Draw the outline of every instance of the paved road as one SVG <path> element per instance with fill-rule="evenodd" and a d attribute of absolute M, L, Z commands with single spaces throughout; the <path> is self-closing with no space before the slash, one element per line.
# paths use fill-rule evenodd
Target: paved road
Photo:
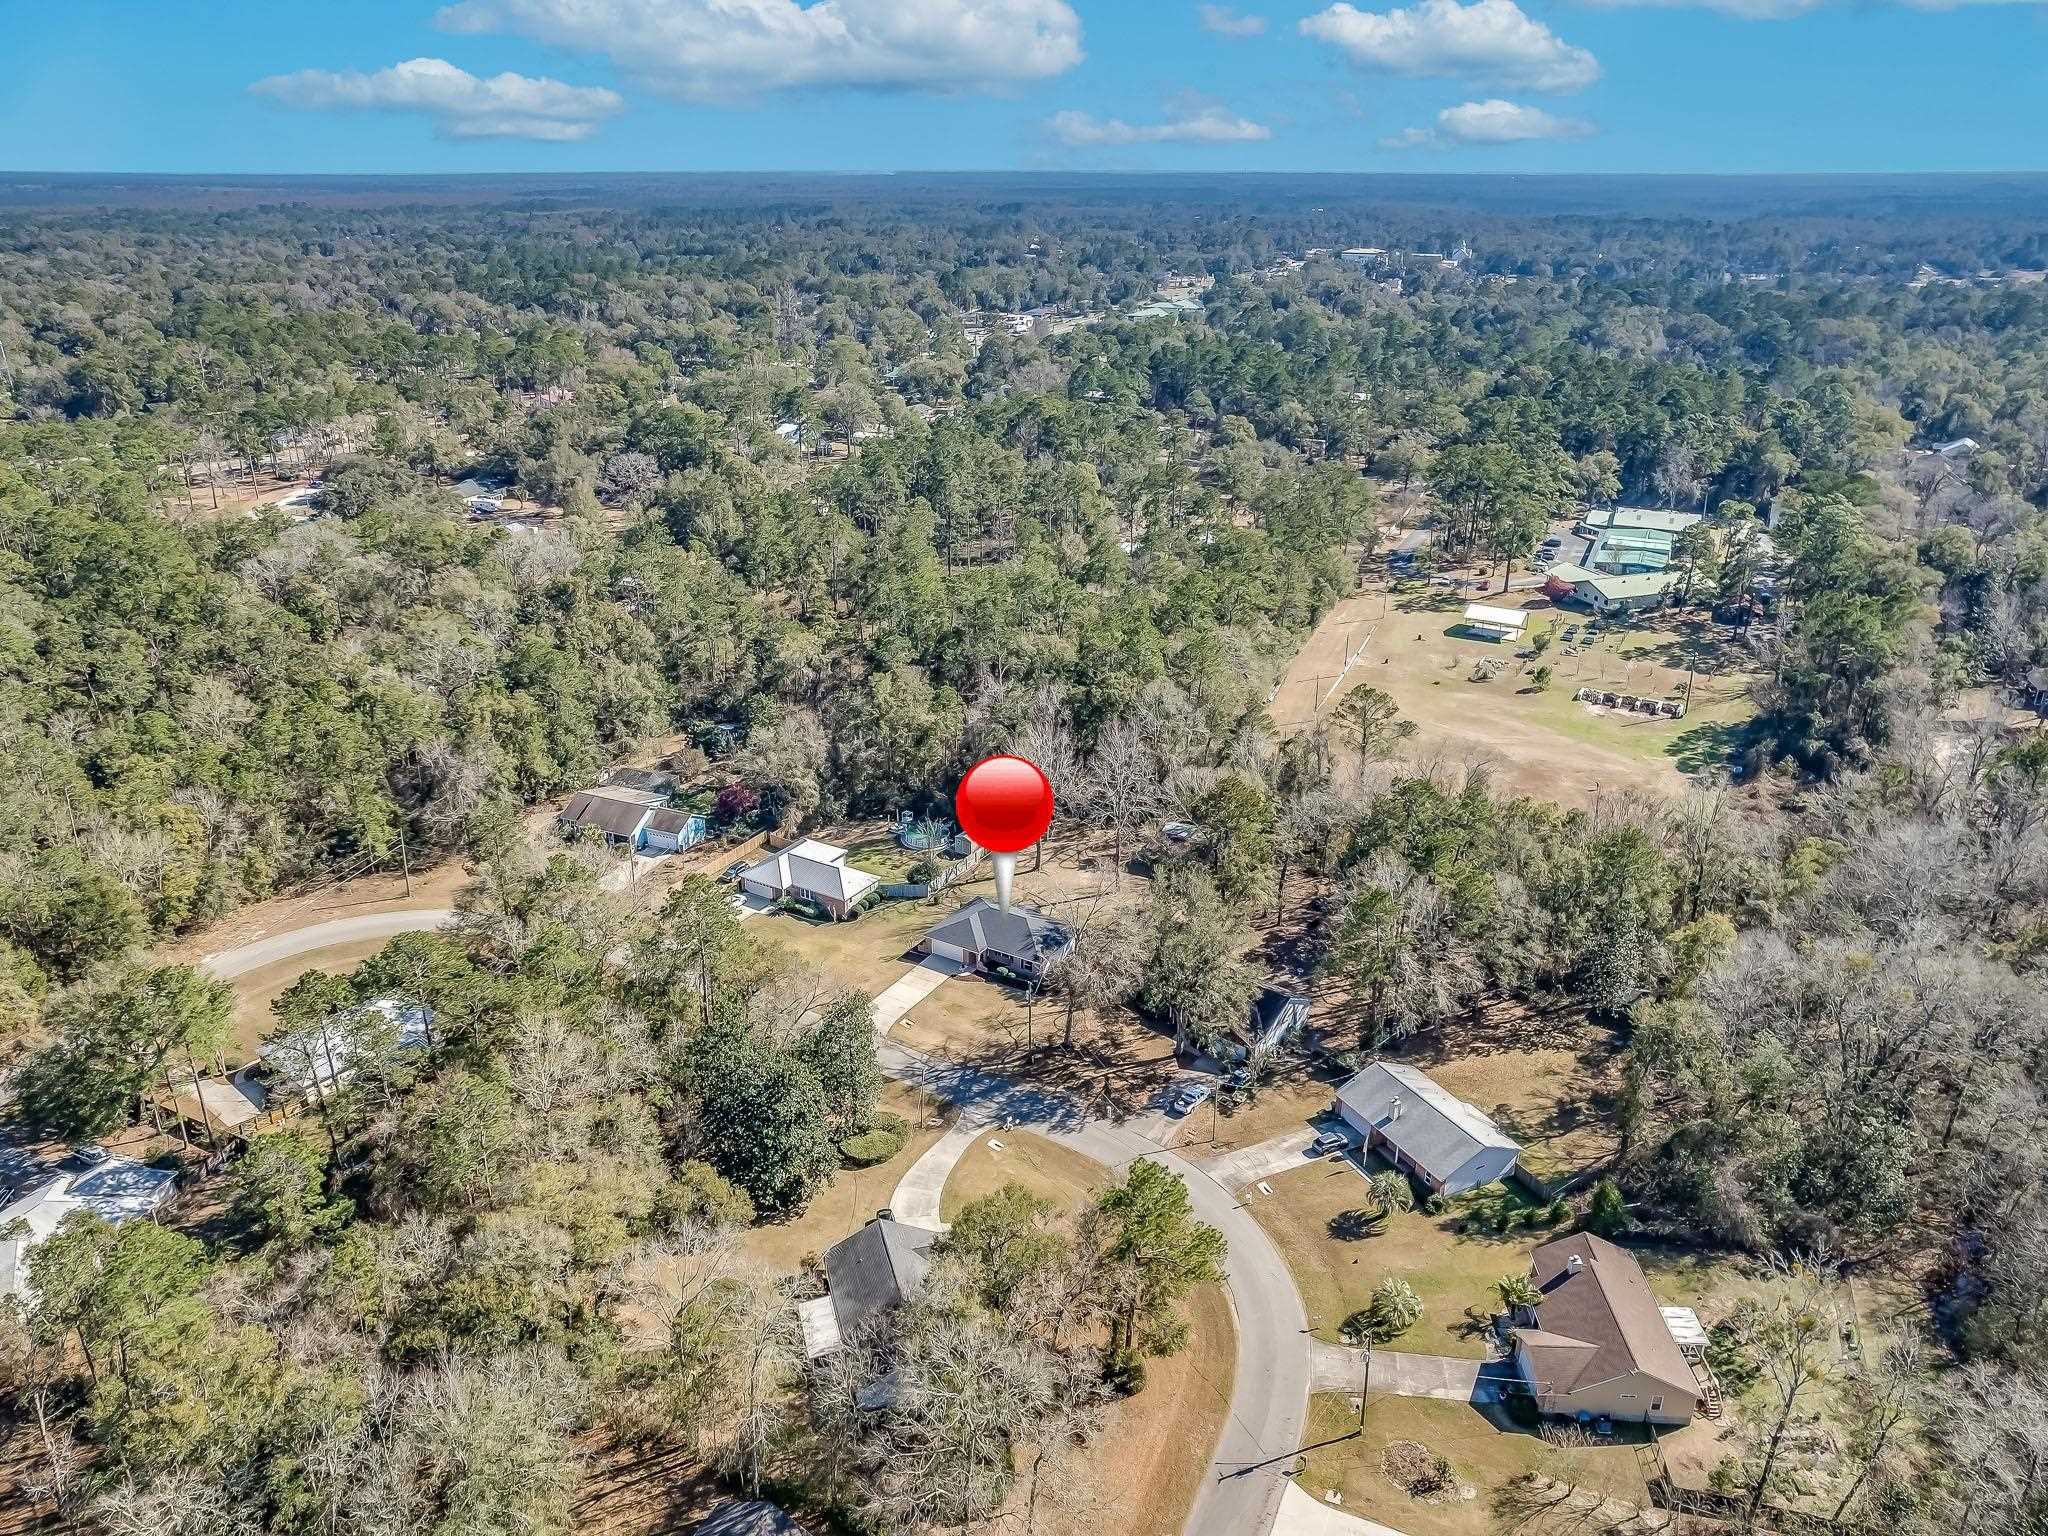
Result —
<path fill-rule="evenodd" d="M 227 981 L 302 953 L 350 943 L 387 938 L 401 933 L 436 930 L 452 921 L 456 915 L 452 909 L 437 908 L 389 912 L 337 919 L 262 939 L 204 956 L 197 967 L 207 975 Z"/>
<path fill-rule="evenodd" d="M 1290 1271 L 1264 1232 L 1226 1189 L 1193 1164 L 1109 1120 L 1089 1117 L 1078 1102 L 1060 1093 L 1029 1087 L 974 1068 L 923 1055 L 884 1039 L 878 1041 L 878 1058 L 887 1075 L 921 1085 L 936 1097 L 968 1106 L 985 1123 L 1009 1122 L 1051 1137 L 1114 1169 L 1149 1155 L 1185 1179 L 1198 1218 L 1223 1230 L 1229 1245 L 1224 1274 L 1237 1322 L 1238 1361 L 1230 1411 L 1215 1453 L 1216 1474 L 1204 1483 L 1184 1528 L 1184 1536 L 1259 1536 L 1274 1529 L 1294 1452 L 1302 1441 L 1310 1379 L 1306 1316 Z M 200 966 L 215 977 L 228 980 L 298 954 L 339 944 L 443 927 L 455 916 L 449 909 L 425 909 L 334 920 L 208 955 Z M 919 999 L 947 978 L 938 969 L 912 968 Z"/>
<path fill-rule="evenodd" d="M 925 1055 L 883 1039 L 877 1051 L 884 1072 L 958 1105 L 975 1130 L 948 1150 L 953 1162 L 988 1125 L 1006 1123 L 1046 1136 L 1114 1169 L 1148 1156 L 1184 1178 L 1198 1219 L 1222 1229 L 1229 1246 L 1224 1271 L 1237 1328 L 1238 1358 L 1230 1412 L 1215 1454 L 1215 1473 L 1202 1486 L 1184 1529 L 1184 1536 L 1255 1536 L 1273 1530 L 1293 1453 L 1301 1443 L 1309 1384 L 1306 1316 L 1291 1273 L 1261 1227 L 1227 1190 L 1196 1165 L 1161 1148 L 1131 1128 L 1090 1114 L 1067 1095 L 1013 1083 L 985 1071 Z M 891 1204 L 905 1220 L 902 1203 L 915 1201 L 918 1214 L 937 1224 L 937 1197 L 952 1163 L 939 1157 L 915 1189 L 907 1177 Z"/>

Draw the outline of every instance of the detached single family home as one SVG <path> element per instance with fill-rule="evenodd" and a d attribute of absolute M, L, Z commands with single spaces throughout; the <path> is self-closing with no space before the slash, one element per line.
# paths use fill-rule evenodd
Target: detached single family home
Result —
<path fill-rule="evenodd" d="M 574 795 L 555 820 L 564 833 L 596 832 L 610 845 L 638 851 L 674 852 L 694 845 L 706 835 L 709 825 L 704 817 L 669 807 L 665 793 L 609 784 Z"/>
<path fill-rule="evenodd" d="M 1416 1067 L 1375 1061 L 1346 1082 L 1336 1095 L 1337 1115 L 1363 1136 L 1365 1145 L 1440 1195 L 1457 1195 L 1502 1179 L 1514 1169 L 1521 1149 L 1485 1113 L 1452 1095 Z"/>
<path fill-rule="evenodd" d="M 30 1268 L 32 1250 L 50 1238 L 70 1215 L 86 1211 L 114 1224 L 140 1217 L 153 1217 L 173 1198 L 177 1174 L 122 1157 L 74 1153 L 56 1168 L 56 1172 L 0 1209 L 0 1234 L 20 1223 L 18 1235 L 0 1237 L 0 1295 L 31 1300 Z"/>
<path fill-rule="evenodd" d="M 1597 1235 L 1581 1233 L 1540 1245 L 1532 1254 L 1532 1279 L 1542 1299 L 1535 1306 L 1519 1309 L 1510 1330 L 1515 1368 L 1544 1415 L 1684 1426 L 1708 1408 L 1709 1392 L 1673 1331 L 1672 1317 L 1690 1321 L 1691 1312 L 1661 1309 L 1638 1263 L 1630 1254 Z"/>
<path fill-rule="evenodd" d="M 1032 984 L 1042 980 L 1050 964 L 1073 945 L 1070 931 L 1035 908 L 1015 902 L 1007 914 L 987 898 L 978 896 L 928 932 L 918 945 L 921 952 L 952 960 L 976 971 L 1000 968 Z"/>
<path fill-rule="evenodd" d="M 826 1250 L 822 1259 L 829 1294 L 798 1305 L 807 1357 L 815 1359 L 836 1350 L 880 1316 L 919 1293 L 929 1269 L 928 1251 L 939 1235 L 935 1231 L 898 1222 L 885 1210 L 855 1233 Z"/>
<path fill-rule="evenodd" d="M 847 851 L 812 839 L 805 839 L 741 871 L 737 879 L 742 892 L 775 902 L 786 898 L 813 904 L 836 919 L 847 919 L 861 900 L 879 885 L 879 877 L 846 864 Z"/>

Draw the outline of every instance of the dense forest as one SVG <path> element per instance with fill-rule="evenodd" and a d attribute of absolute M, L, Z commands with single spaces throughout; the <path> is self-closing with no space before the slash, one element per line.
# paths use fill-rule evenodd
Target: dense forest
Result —
<path fill-rule="evenodd" d="M 151 948 L 332 871 L 459 857 L 479 872 L 452 930 L 400 938 L 346 979 L 308 974 L 275 1007 L 287 1036 L 397 991 L 433 1009 L 433 1046 L 321 1103 L 315 1128 L 264 1138 L 220 1175 L 231 1237 L 77 1220 L 37 1251 L 35 1303 L 8 1311 L 0 1380 L 45 1492 L 90 1530 L 188 1533 L 571 1530 L 587 1435 L 681 1440 L 751 1491 L 810 1468 L 801 1497 L 864 1532 L 957 1527 L 1059 1492 L 1063 1458 L 1186 1332 L 1177 1308 L 1221 1258 L 1174 1180 L 1142 1161 L 1071 1218 L 1013 1189 L 963 1211 L 893 1338 L 806 1378 L 783 1281 L 738 1263 L 738 1233 L 803 1204 L 864 1137 L 891 1135 L 867 1007 L 744 930 L 710 881 L 685 881 L 653 915 L 518 836 L 519 817 L 653 740 L 732 735 L 726 767 L 765 827 L 944 806 L 962 769 L 989 751 L 1025 750 L 1073 788 L 1061 823 L 1134 847 L 1164 815 L 1201 826 L 1200 847 L 1157 873 L 1146 908 L 1085 930 L 1055 985 L 1068 1014 L 1121 1007 L 1212 1046 L 1259 985 L 1242 951 L 1295 881 L 1318 892 L 1312 971 L 1356 1004 L 1345 1060 L 1505 998 L 1588 1013 L 1624 1042 L 1610 1193 L 1641 1229 L 1836 1266 L 1920 1253 L 1929 1359 L 1904 1435 L 1867 1434 L 1844 1508 L 1900 1531 L 2044 1529 L 2048 1208 L 2040 967 L 2048 945 L 2048 748 L 2001 716 L 2048 661 L 2048 285 L 2048 233 L 1993 194 L 1965 207 L 1548 211 L 1276 184 L 1113 198 L 930 187 L 906 208 L 852 191 L 653 199 L 0 208 L 0 1008 L 21 1123 L 82 1142 L 124 1126 L 168 1063 L 219 1053 L 232 998 Z M 1703 513 L 1683 595 L 1753 666 L 1755 714 L 1682 792 L 1563 809 L 1407 751 L 1412 727 L 1369 685 L 1305 736 L 1276 729 L 1268 693 L 1301 638 L 1381 561 L 1388 507 L 1427 508 L 1432 558 L 1505 570 L 1569 507 L 1621 502 Z M 464 474 L 550 509 L 526 527 L 464 515 Z M 1330 254 L 1362 241 L 1470 256 L 1366 273 Z M 1214 278 L 1184 317 L 1125 314 L 1173 272 Z M 258 475 L 319 472 L 313 517 L 247 495 Z M 1087 323 L 980 336 L 982 312 L 1028 310 Z M 1759 1498 L 1774 1488 L 1775 1439 L 1743 1463 Z M 845 1408 L 886 1376 L 889 1412 Z"/>

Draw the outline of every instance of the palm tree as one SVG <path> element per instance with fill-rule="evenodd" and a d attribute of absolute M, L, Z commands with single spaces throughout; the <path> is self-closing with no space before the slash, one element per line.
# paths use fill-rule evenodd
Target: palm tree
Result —
<path fill-rule="evenodd" d="M 1383 1210 L 1390 1213 L 1411 1211 L 1415 1204 L 1412 1186 L 1406 1176 L 1394 1170 L 1386 1170 L 1369 1176 L 1368 1183 Z"/>
<path fill-rule="evenodd" d="M 1526 1308 L 1532 1308 L 1540 1304 L 1541 1294 L 1529 1276 L 1518 1272 L 1503 1275 L 1496 1283 L 1495 1289 L 1503 1311 L 1512 1314 Z"/>

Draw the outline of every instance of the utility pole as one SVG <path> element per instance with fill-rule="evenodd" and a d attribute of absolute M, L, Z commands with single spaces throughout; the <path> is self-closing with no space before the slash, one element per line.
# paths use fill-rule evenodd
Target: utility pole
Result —
<path fill-rule="evenodd" d="M 1372 1344 L 1369 1334 L 1365 1339 L 1363 1353 L 1363 1380 L 1360 1398 L 1358 1427 L 1361 1435 L 1365 1427 L 1367 1400 L 1369 1396 L 1372 1365 Z"/>

